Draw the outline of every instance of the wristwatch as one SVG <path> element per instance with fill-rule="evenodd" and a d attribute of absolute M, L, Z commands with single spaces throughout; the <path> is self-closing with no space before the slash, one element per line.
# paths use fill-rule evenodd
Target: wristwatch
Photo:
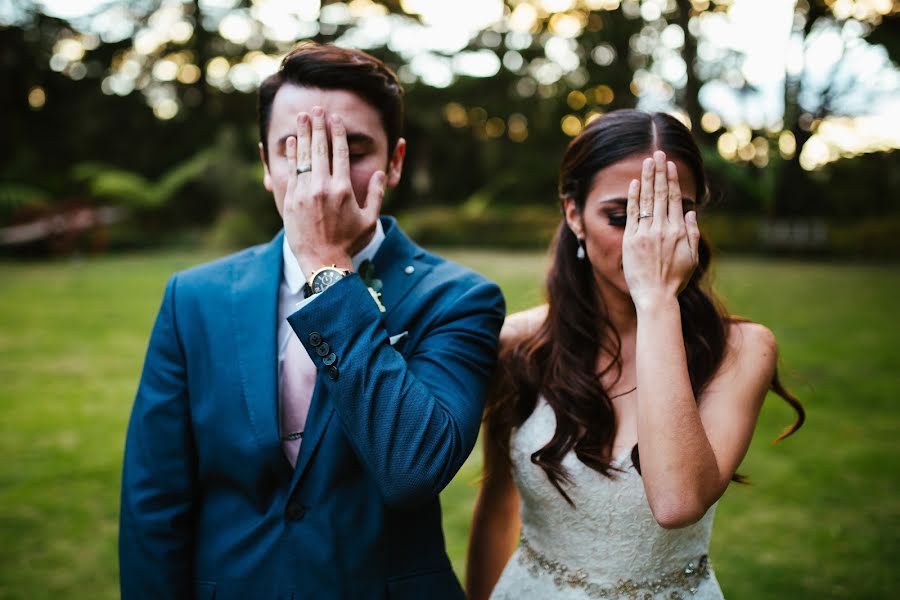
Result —
<path fill-rule="evenodd" d="M 309 280 L 304 287 L 304 293 L 306 297 L 323 292 L 351 272 L 346 269 L 337 268 L 335 264 L 323 267 L 313 272 Z"/>

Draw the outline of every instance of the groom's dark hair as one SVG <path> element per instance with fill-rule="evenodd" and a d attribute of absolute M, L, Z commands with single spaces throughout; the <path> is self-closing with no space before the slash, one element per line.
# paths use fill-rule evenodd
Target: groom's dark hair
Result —
<path fill-rule="evenodd" d="M 392 152 L 401 134 L 404 108 L 402 87 L 395 73 L 380 60 L 362 51 L 304 41 L 297 46 L 283 58 L 279 70 L 265 79 L 258 89 L 258 112 L 259 132 L 265 158 L 268 163 L 267 139 L 273 101 L 279 89 L 287 82 L 297 86 L 331 90 L 345 90 L 356 94 L 372 106 L 379 114 L 388 140 L 388 155 Z"/>

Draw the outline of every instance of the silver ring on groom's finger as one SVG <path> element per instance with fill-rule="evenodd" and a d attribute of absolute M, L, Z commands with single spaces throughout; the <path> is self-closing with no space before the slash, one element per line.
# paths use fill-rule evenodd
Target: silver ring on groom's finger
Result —
<path fill-rule="evenodd" d="M 653 215 L 652 211 L 641 211 L 638 218 L 639 220 L 652 217 Z"/>
<path fill-rule="evenodd" d="M 311 164 L 307 163 L 305 163 L 299 166 L 298 166 L 296 170 L 296 174 L 298 175 L 309 172 L 312 170 Z"/>

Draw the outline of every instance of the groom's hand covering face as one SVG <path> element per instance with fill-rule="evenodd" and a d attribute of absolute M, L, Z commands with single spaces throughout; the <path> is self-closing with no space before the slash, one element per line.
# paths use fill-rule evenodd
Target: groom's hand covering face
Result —
<path fill-rule="evenodd" d="M 266 189 L 272 191 L 284 222 L 286 235 L 293 251 L 306 272 L 331 263 L 350 268 L 349 258 L 365 244 L 375 226 L 386 186 L 393 187 L 399 180 L 406 143 L 401 139 L 392 153 L 388 152 L 386 134 L 377 111 L 360 97 L 349 91 L 300 87 L 287 84 L 280 89 L 274 99 L 267 141 L 270 152 L 265 175 Z"/>

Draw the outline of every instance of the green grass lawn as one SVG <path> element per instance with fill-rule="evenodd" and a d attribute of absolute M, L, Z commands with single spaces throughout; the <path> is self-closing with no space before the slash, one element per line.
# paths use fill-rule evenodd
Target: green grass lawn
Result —
<path fill-rule="evenodd" d="M 777 396 L 767 401 L 751 450 L 740 471 L 750 477 L 753 485 L 731 487 L 719 505 L 711 554 L 720 581 L 728 599 L 787 598 L 891 598 L 900 595 L 900 495 L 897 458 L 900 447 L 900 367 L 899 320 L 891 307 L 900 295 L 900 267 L 728 259 L 719 263 L 717 279 L 722 298 L 734 312 L 769 325 L 780 341 L 783 377 L 806 404 L 810 419 L 800 434 L 774 447 L 771 442 L 793 416 Z M 0 598 L 113 598 L 118 597 L 116 545 L 119 484 L 124 432 L 151 326 L 169 273 L 211 257 L 181 252 L 27 264 L 0 263 L 0 539 Z M 458 251 L 446 253 L 502 283 L 511 312 L 540 302 L 544 258 L 539 254 Z M 478 450 L 443 495 L 447 541 L 457 572 L 462 576 L 469 521 L 480 471 Z"/>

